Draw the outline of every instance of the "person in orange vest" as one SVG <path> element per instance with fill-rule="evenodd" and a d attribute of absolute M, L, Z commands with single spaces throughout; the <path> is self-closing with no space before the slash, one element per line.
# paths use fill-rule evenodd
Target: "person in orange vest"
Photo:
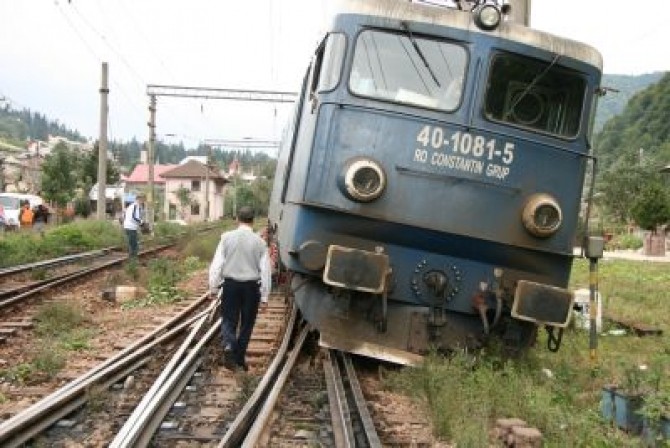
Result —
<path fill-rule="evenodd" d="M 19 219 L 21 227 L 31 227 L 33 223 L 33 219 L 34 215 L 33 211 L 31 210 L 29 202 L 26 201 L 23 205 L 22 209 L 19 216 Z"/>

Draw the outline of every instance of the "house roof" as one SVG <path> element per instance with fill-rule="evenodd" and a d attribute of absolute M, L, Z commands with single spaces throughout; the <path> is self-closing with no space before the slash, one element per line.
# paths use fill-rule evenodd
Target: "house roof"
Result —
<path fill-rule="evenodd" d="M 133 170 L 131 174 L 126 178 L 126 182 L 131 183 L 148 183 L 149 178 L 148 173 L 149 164 L 138 164 Z M 163 165 L 155 164 L 154 167 L 154 183 L 164 183 L 165 179 L 160 175 L 176 167 L 178 165 Z"/>
<path fill-rule="evenodd" d="M 170 178 L 203 178 L 207 175 L 207 171 L 209 171 L 209 178 L 213 180 L 222 180 L 226 181 L 226 177 L 222 176 L 219 170 L 207 166 L 195 160 L 189 160 L 189 161 L 170 170 L 166 171 L 161 174 L 161 177 L 165 179 Z"/>

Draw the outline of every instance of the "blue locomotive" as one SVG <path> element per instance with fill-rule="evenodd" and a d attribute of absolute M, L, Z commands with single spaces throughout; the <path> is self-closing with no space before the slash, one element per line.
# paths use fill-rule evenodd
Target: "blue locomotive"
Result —
<path fill-rule="evenodd" d="M 293 118 L 283 134 L 271 203 L 270 222 L 278 240 L 281 264 L 290 274 L 292 291 L 303 316 L 319 331 L 321 345 L 400 363 L 414 363 L 430 348 L 477 347 L 490 338 L 498 338 L 507 348 L 522 349 L 533 343 L 539 326 L 560 331 L 568 324 L 574 296 L 567 290 L 585 176 L 590 162 L 589 141 L 602 70 L 602 58 L 594 48 L 504 20 L 507 7 L 490 1 L 477 1 L 472 8 L 442 8 L 401 1 L 368 0 L 345 3 L 317 50 L 305 76 Z"/>

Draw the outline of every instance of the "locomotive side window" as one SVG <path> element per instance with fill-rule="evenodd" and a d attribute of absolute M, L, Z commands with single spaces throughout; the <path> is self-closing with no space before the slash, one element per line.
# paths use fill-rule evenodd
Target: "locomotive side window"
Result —
<path fill-rule="evenodd" d="M 541 61 L 513 54 L 499 54 L 494 58 L 489 75 L 485 106 L 485 114 L 490 120 L 504 122 L 563 137 L 575 137 L 579 131 L 586 88 L 585 80 L 579 73 L 556 65 L 558 55 L 551 62 Z"/>
<path fill-rule="evenodd" d="M 448 41 L 433 40 L 409 34 L 400 34 L 369 30 L 360 33 L 357 39 L 349 85 L 351 92 L 357 95 L 423 107 L 453 112 L 460 105 L 463 89 L 465 72 L 468 58 L 466 49 L 462 46 Z"/>
<path fill-rule="evenodd" d="M 344 60 L 344 55 L 346 48 L 346 38 L 343 34 L 333 33 L 328 35 L 323 55 L 323 59 L 321 65 L 321 72 L 319 77 L 317 91 L 322 92 L 329 91 L 333 89 L 338 85 L 341 75 L 342 68 Z"/>

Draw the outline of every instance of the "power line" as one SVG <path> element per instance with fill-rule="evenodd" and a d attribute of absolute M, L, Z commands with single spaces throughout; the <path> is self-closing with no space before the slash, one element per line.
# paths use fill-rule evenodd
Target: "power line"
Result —
<path fill-rule="evenodd" d="M 298 96 L 298 92 L 254 90 L 227 89 L 203 87 L 174 86 L 166 85 L 147 85 L 147 95 L 168 96 L 192 98 L 221 99 L 248 101 L 255 101 L 281 103 L 294 103 Z"/>

